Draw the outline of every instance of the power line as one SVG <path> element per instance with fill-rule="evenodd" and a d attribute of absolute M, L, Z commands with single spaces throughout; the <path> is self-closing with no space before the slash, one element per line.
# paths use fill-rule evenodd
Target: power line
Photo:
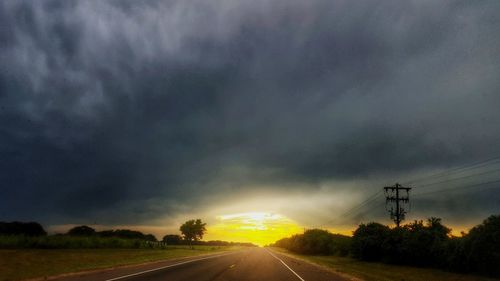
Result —
<path fill-rule="evenodd" d="M 365 210 L 358 210 L 358 211 L 353 213 L 348 216 L 344 217 L 343 219 L 338 221 L 337 223 L 331 224 L 330 225 L 342 226 L 343 225 L 347 225 L 351 224 L 349 222 L 356 218 L 356 217 L 364 215 L 371 212 L 371 211 L 383 206 L 386 203 L 384 202 L 379 202 L 379 204 L 373 206 Z M 376 201 L 372 201 L 371 203 L 375 202 Z"/>
<path fill-rule="evenodd" d="M 417 193 L 413 195 L 417 196 L 426 195 L 431 194 L 444 192 L 453 190 L 467 188 L 474 187 L 496 183 L 500 183 L 500 179 L 498 180 L 497 180 L 485 182 L 474 184 L 463 186 L 449 188 L 426 192 L 422 193 Z M 498 188 L 496 187 L 491 187 L 494 188 Z"/>
<path fill-rule="evenodd" d="M 383 206 L 386 202 L 378 202 L 380 203 L 373 206 L 366 210 L 359 210 L 356 212 L 352 213 L 349 215 L 332 223 L 321 225 L 324 226 L 342 226 L 349 225 L 353 224 L 351 223 L 356 217 L 364 215 L 368 213 L 372 210 L 376 209 Z"/>
<path fill-rule="evenodd" d="M 495 170 L 490 170 L 485 172 L 469 175 L 457 178 L 453 178 L 451 179 L 438 182 L 431 183 L 423 185 L 417 186 L 419 190 L 420 189 L 427 188 L 434 185 L 445 183 L 458 180 L 469 178 L 484 175 L 489 174 L 491 173 L 500 171 L 500 169 L 493 169 Z"/>
<path fill-rule="evenodd" d="M 476 169 L 498 163 L 500 162 L 500 156 L 496 156 L 488 159 L 467 164 L 456 167 L 427 176 L 414 179 L 405 183 L 406 184 L 425 181 L 432 179 L 437 179 L 446 176 L 458 175 L 467 171 Z M 379 191 L 373 194 L 357 205 L 351 208 L 334 218 L 321 225 L 322 226 L 331 225 L 332 222 L 338 221 L 343 222 L 367 211 L 362 212 L 363 208 L 375 202 L 382 193 L 383 189 Z M 418 186 L 418 189 L 425 188 L 435 185 L 445 183 L 462 179 L 475 177 L 484 175 L 499 171 L 500 169 L 494 169 L 488 171 L 445 180 L 444 181 L 434 182 Z M 458 187 L 437 190 L 421 193 L 416 193 L 417 196 L 443 192 L 458 189 L 487 185 L 500 182 L 499 180 L 498 180 Z M 402 217 L 398 210 L 395 214 L 394 218 L 397 224 L 401 221 Z M 410 191 L 410 187 L 402 189 Z M 393 202 L 399 202 L 400 197 L 396 199 L 399 200 Z M 372 207 L 368 210 L 374 209 Z"/>
<path fill-rule="evenodd" d="M 481 167 L 487 166 L 495 163 L 500 162 L 500 156 L 495 157 L 484 160 L 475 162 L 464 165 L 459 166 L 454 168 L 439 172 L 431 175 L 413 179 L 409 181 L 405 182 L 405 184 L 409 184 L 422 181 L 428 180 L 433 178 L 437 178 L 445 176 L 449 176 L 451 174 L 461 173 L 467 170 L 480 168 Z"/>
<path fill-rule="evenodd" d="M 356 211 L 359 209 L 375 200 L 380 194 L 381 196 L 381 191 L 379 191 L 377 192 L 359 204 L 349 209 L 337 217 L 343 217 L 348 215 L 354 211 Z"/>
<path fill-rule="evenodd" d="M 343 213 L 341 216 L 344 216 L 367 205 L 374 201 L 379 196 L 380 196 L 382 191 L 379 191 L 377 192 L 362 202 L 356 206 Z"/>
<path fill-rule="evenodd" d="M 376 192 L 359 204 L 349 209 L 336 217 L 335 219 L 328 221 L 324 224 L 322 225 L 327 225 L 339 220 L 342 219 L 341 221 L 345 221 L 347 219 L 358 213 L 355 212 L 359 212 L 363 207 L 368 205 L 375 201 L 381 194 L 382 196 L 382 190 L 380 190 Z"/>

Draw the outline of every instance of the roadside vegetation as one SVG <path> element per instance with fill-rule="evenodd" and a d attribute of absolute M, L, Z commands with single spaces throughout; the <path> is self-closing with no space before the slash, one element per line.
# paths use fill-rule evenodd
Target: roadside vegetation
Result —
<path fill-rule="evenodd" d="M 52 276 L 67 273 L 108 268 L 118 266 L 158 261 L 168 259 L 209 254 L 240 249 L 245 246 L 256 246 L 250 243 L 241 243 L 221 241 L 201 241 L 206 230 L 205 225 L 201 220 L 190 220 L 181 226 L 180 230 L 182 235 L 168 234 L 159 242 L 154 235 L 126 229 L 121 229 L 98 231 L 88 226 L 82 225 L 69 229 L 65 234 L 48 235 L 41 225 L 35 222 L 0 222 L 0 281 L 17 280 Z"/>
<path fill-rule="evenodd" d="M 164 243 L 158 243 L 156 237 L 150 234 L 144 234 L 138 231 L 124 229 L 108 230 L 97 232 L 93 228 L 86 226 L 78 226 L 71 229 L 65 234 L 48 235 L 41 225 L 35 222 L 24 223 L 22 222 L 0 222 L 0 249 L 29 249 L 33 248 L 38 249 L 96 249 L 113 248 L 124 249 L 128 248 L 133 249 L 147 248 L 148 249 L 165 247 Z"/>
<path fill-rule="evenodd" d="M 182 235 L 172 234 L 165 235 L 160 242 L 154 235 L 126 229 L 121 229 L 98 231 L 88 226 L 83 225 L 74 227 L 70 229 L 64 234 L 48 235 L 41 225 L 35 222 L 24 223 L 22 222 L 0 222 L 0 249 L 167 249 L 167 246 L 176 245 L 233 246 L 256 246 L 250 243 L 242 243 L 222 241 L 201 241 L 205 231 L 205 224 L 198 220 L 190 220 L 181 226 Z"/>
<path fill-rule="evenodd" d="M 343 236 L 316 229 L 308 230 L 301 234 L 279 240 L 273 246 L 282 248 L 298 254 L 333 256 L 314 259 L 334 263 L 340 261 L 337 257 L 349 257 L 359 261 L 432 268 L 460 273 L 475 274 L 491 277 L 500 277 L 500 216 L 492 216 L 460 237 L 455 237 L 450 234 L 451 230 L 442 224 L 439 218 L 430 218 L 426 222 L 416 221 L 398 228 L 393 228 L 374 222 L 360 225 L 353 233 L 352 237 Z"/>
<path fill-rule="evenodd" d="M 377 262 L 370 262 L 362 261 L 349 257 L 314 255 L 305 255 L 297 254 L 282 248 L 272 248 L 276 251 L 309 262 L 323 266 L 335 272 L 368 281 L 458 281 L 498 281 L 498 279 L 491 278 L 474 275 L 460 274 L 432 268 L 423 268 L 411 266 L 396 265 Z"/>
<path fill-rule="evenodd" d="M 166 246 L 162 249 L 56 249 L 30 249 L 0 250 L 0 281 L 12 281 L 33 278 L 42 278 L 50 276 L 83 271 L 103 269 L 112 267 L 152 262 L 169 259 L 210 254 L 241 249 L 241 247 L 231 246 L 201 246 L 197 245 L 192 248 L 189 246 Z"/>

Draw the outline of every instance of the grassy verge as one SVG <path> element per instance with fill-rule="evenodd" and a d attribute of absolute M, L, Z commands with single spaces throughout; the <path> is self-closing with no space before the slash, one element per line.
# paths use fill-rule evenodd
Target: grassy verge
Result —
<path fill-rule="evenodd" d="M 361 262 L 351 258 L 346 257 L 324 256 L 310 256 L 294 254 L 280 248 L 273 248 L 273 250 L 304 260 L 331 268 L 335 271 L 368 281 L 444 281 L 496 281 L 500 280 L 470 275 L 459 274 L 433 269 L 391 265 L 379 263 Z"/>
<path fill-rule="evenodd" d="M 59 236 L 55 235 L 47 236 L 38 236 L 32 237 L 20 235 L 12 235 L 10 236 L 0 236 L 0 249 L 144 249 L 163 248 L 162 244 L 139 239 L 127 239 L 115 237 L 108 237 L 90 236 L 86 237 L 80 236 Z"/>
<path fill-rule="evenodd" d="M 195 249 L 191 249 L 187 246 L 169 246 L 165 249 L 67 249 L 48 250 L 40 249 L 0 250 L 0 281 L 13 280 L 18 280 L 49 276 L 67 273 L 87 270 L 102 269 L 116 266 L 142 263 L 174 258 L 207 254 L 240 249 L 240 247 L 214 246 L 195 246 Z"/>

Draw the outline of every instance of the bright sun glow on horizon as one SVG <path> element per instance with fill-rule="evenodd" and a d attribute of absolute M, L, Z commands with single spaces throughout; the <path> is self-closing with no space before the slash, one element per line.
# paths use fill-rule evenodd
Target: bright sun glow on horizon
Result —
<path fill-rule="evenodd" d="M 204 240 L 223 240 L 237 242 L 250 242 L 260 246 L 272 243 L 279 239 L 293 235 L 302 232 L 302 228 L 292 220 L 284 216 L 277 214 L 265 212 L 249 212 L 245 213 L 240 213 L 223 215 L 217 216 L 217 223 L 207 227 L 207 233 Z"/>

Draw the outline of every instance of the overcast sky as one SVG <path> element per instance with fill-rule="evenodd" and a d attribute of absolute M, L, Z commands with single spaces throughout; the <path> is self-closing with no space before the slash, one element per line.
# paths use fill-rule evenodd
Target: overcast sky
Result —
<path fill-rule="evenodd" d="M 0 220 L 36 220 L 48 225 L 75 223 L 115 225 L 173 225 L 186 218 L 198 216 L 210 222 L 217 215 L 251 211 L 278 212 L 302 225 L 319 225 L 361 202 L 386 185 L 500 155 L 500 1 L 384 1 L 260 0 L 98 1 L 40 1 L 0 0 Z M 466 192 L 438 193 L 430 197 L 415 198 L 410 218 L 434 215 L 454 223 L 478 222 L 490 214 L 500 213 L 500 196 L 497 188 L 477 192 L 470 189 Z M 383 206 L 354 220 L 387 218 Z M 468 179 L 473 184 L 498 178 L 493 175 Z M 450 183 L 433 187 L 444 188 Z"/>

